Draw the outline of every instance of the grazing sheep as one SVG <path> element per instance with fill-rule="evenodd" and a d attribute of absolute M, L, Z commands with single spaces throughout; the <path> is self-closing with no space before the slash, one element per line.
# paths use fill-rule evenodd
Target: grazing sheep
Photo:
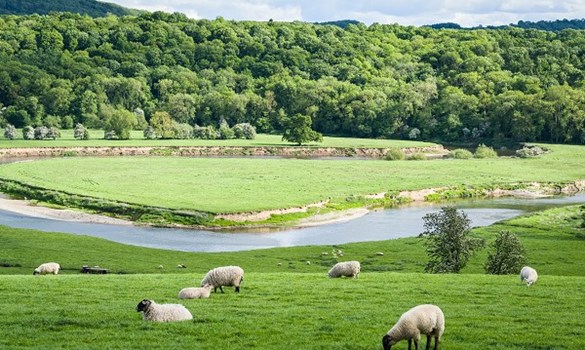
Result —
<path fill-rule="evenodd" d="M 192 299 L 205 298 L 209 298 L 211 290 L 214 286 L 210 284 L 207 284 L 202 287 L 196 288 L 198 287 L 184 288 L 179 292 L 178 297 L 180 299 Z"/>
<path fill-rule="evenodd" d="M 536 282 L 538 277 L 536 270 L 528 266 L 524 266 L 521 270 L 520 275 L 520 284 L 524 281 L 526 281 L 527 286 L 530 286 Z"/>
<path fill-rule="evenodd" d="M 33 271 L 33 275 L 41 275 L 52 274 L 56 275 L 58 274 L 60 269 L 60 265 L 58 263 L 52 262 L 48 262 L 50 263 L 44 263 L 39 266 Z"/>
<path fill-rule="evenodd" d="M 388 332 L 382 339 L 382 342 L 384 350 L 390 350 L 392 346 L 401 340 L 408 339 L 408 349 L 410 350 L 412 342 L 414 339 L 415 349 L 418 350 L 418 344 L 420 340 L 420 335 L 424 333 L 427 337 L 426 350 L 430 350 L 431 336 L 435 339 L 434 349 L 438 350 L 440 339 L 444 331 L 444 315 L 441 309 L 435 305 L 425 304 L 414 307 L 402 315 L 398 321 Z"/>
<path fill-rule="evenodd" d="M 359 261 L 347 261 L 345 262 L 340 262 L 335 265 L 330 269 L 328 273 L 328 277 L 335 278 L 345 276 L 347 277 L 358 278 L 360 271 L 361 267 Z"/>
<path fill-rule="evenodd" d="M 210 284 L 214 286 L 214 293 L 219 288 L 222 293 L 224 293 L 222 287 L 223 286 L 235 286 L 235 290 L 238 294 L 240 291 L 240 285 L 243 280 L 244 276 L 244 271 L 241 267 L 237 266 L 225 266 L 221 267 L 218 267 L 211 270 L 207 273 L 201 283 L 201 287 L 206 284 Z"/>
<path fill-rule="evenodd" d="M 136 312 L 143 312 L 143 320 L 148 321 L 163 322 L 184 321 L 193 319 L 193 317 L 189 311 L 181 304 L 158 304 L 151 300 L 143 299 L 136 307 Z"/>

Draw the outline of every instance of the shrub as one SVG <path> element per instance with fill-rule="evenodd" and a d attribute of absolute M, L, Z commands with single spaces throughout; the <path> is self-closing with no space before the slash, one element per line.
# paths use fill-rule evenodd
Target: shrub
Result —
<path fill-rule="evenodd" d="M 402 160 L 406 157 L 405 156 L 404 152 L 400 149 L 392 148 L 393 149 L 389 149 L 387 153 L 384 155 L 384 159 L 390 161 L 398 160 Z"/>
<path fill-rule="evenodd" d="M 540 156 L 546 152 L 545 149 L 535 145 L 524 145 L 522 149 L 520 149 L 515 152 L 517 157 L 524 158 L 528 158 Z"/>
<path fill-rule="evenodd" d="M 34 139 L 41 140 L 43 140 L 47 138 L 47 133 L 48 135 L 49 129 L 45 126 L 41 126 L 34 129 Z"/>
<path fill-rule="evenodd" d="M 60 130 L 56 127 L 50 127 L 46 135 L 46 138 L 49 139 L 55 140 L 56 138 L 60 138 L 61 136 Z"/>
<path fill-rule="evenodd" d="M 9 124 L 4 128 L 4 137 L 7 139 L 12 140 L 16 138 L 17 133 L 17 129 L 13 125 Z"/>
<path fill-rule="evenodd" d="M 74 125 L 74 120 L 72 116 L 71 115 L 67 115 L 61 118 L 61 127 L 64 129 L 72 129 Z"/>
<path fill-rule="evenodd" d="M 423 153 L 413 153 L 407 157 L 407 160 L 427 160 L 427 156 Z"/>
<path fill-rule="evenodd" d="M 228 123 L 224 120 L 221 121 L 218 131 L 218 135 L 220 139 L 233 139 L 234 137 L 234 131 L 229 127 Z"/>
<path fill-rule="evenodd" d="M 150 125 L 154 128 L 156 136 L 160 138 L 166 139 L 170 139 L 175 137 L 174 122 L 170 116 L 167 112 L 155 112 L 152 116 L 150 120 Z"/>
<path fill-rule="evenodd" d="M 89 138 L 89 132 L 81 123 L 77 123 L 74 129 L 74 137 L 75 139 L 84 140 L 88 140 Z"/>
<path fill-rule="evenodd" d="M 104 139 L 109 140 L 114 140 L 119 139 L 115 131 L 108 131 L 104 133 Z"/>
<path fill-rule="evenodd" d="M 174 126 L 174 133 L 176 138 L 181 139 L 188 139 L 192 137 L 193 133 L 193 128 L 191 125 L 184 123 L 175 123 Z"/>
<path fill-rule="evenodd" d="M 232 129 L 234 132 L 234 137 L 237 138 L 251 139 L 255 139 L 256 135 L 256 130 L 251 124 L 247 123 L 239 123 L 241 124 L 236 124 Z"/>
<path fill-rule="evenodd" d="M 409 139 L 417 139 L 420 135 L 421 133 L 419 129 L 418 128 L 414 128 L 410 130 L 408 134 Z"/>
<path fill-rule="evenodd" d="M 156 133 L 154 128 L 150 125 L 149 125 L 144 129 L 143 134 L 144 138 L 149 139 L 156 139 Z"/>
<path fill-rule="evenodd" d="M 473 158 L 473 154 L 469 150 L 463 149 L 456 149 L 454 150 L 449 152 L 448 156 L 449 158 L 460 159 L 468 159 Z"/>
<path fill-rule="evenodd" d="M 429 260 L 425 267 L 425 272 L 438 273 L 459 273 L 477 249 L 481 248 L 484 244 L 483 239 L 476 239 L 468 237 L 471 231 L 470 222 L 465 213 L 459 212 L 453 207 L 443 207 L 439 213 L 429 213 L 423 217 L 425 230 L 420 236 L 428 236 L 425 245 Z"/>
<path fill-rule="evenodd" d="M 488 253 L 488 257 L 485 269 L 488 274 L 495 274 L 500 275 L 517 273 L 526 262 L 524 248 L 516 235 L 508 231 L 500 231 L 497 236 L 495 241 L 491 245 L 492 251 Z"/>
<path fill-rule="evenodd" d="M 479 144 L 475 152 L 475 158 L 497 158 L 497 154 L 495 150 L 491 147 L 489 147 L 483 144 Z"/>
<path fill-rule="evenodd" d="M 35 138 L 35 133 L 34 129 L 30 126 L 25 126 L 22 131 L 23 133 L 23 138 L 26 140 L 31 140 Z"/>
<path fill-rule="evenodd" d="M 217 133 L 214 127 L 213 126 L 201 127 L 196 125 L 193 130 L 193 136 L 194 138 L 205 139 L 216 139 L 217 137 Z"/>

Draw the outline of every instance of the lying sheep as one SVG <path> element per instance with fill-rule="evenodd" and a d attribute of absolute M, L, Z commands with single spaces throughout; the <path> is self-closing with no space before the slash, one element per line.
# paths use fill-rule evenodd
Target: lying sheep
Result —
<path fill-rule="evenodd" d="M 56 275 L 58 274 L 60 269 L 60 265 L 58 263 L 52 262 L 48 262 L 50 263 L 44 263 L 39 266 L 33 271 L 33 275 L 41 275 L 52 274 Z"/>
<path fill-rule="evenodd" d="M 530 286 L 536 282 L 538 277 L 536 270 L 528 266 L 525 266 L 521 269 L 520 274 L 520 284 L 524 281 L 526 281 L 527 286 Z"/>
<path fill-rule="evenodd" d="M 179 292 L 178 297 L 180 299 L 190 299 L 205 298 L 209 298 L 211 290 L 214 286 L 210 284 L 206 284 L 202 287 L 198 287 L 184 288 Z"/>
<path fill-rule="evenodd" d="M 435 338 L 435 344 L 434 349 L 438 350 L 440 339 L 444 331 L 444 315 L 441 309 L 435 305 L 425 304 L 414 307 L 402 315 L 398 321 L 388 332 L 382 339 L 382 342 L 384 350 L 390 350 L 392 346 L 401 340 L 408 339 L 408 349 L 410 350 L 412 342 L 414 339 L 415 349 L 418 350 L 418 344 L 420 340 L 420 335 L 424 333 L 427 337 L 426 350 L 430 350 L 431 336 Z"/>
<path fill-rule="evenodd" d="M 328 275 L 329 278 L 335 278 L 344 276 L 347 277 L 358 278 L 360 271 L 361 267 L 359 261 L 347 261 L 345 262 L 340 262 L 335 265 L 329 270 Z"/>
<path fill-rule="evenodd" d="M 148 321 L 163 322 L 184 321 L 193 319 L 193 317 L 189 311 L 181 304 L 158 304 L 151 300 L 143 299 L 136 307 L 136 312 L 143 312 L 143 320 Z"/>
<path fill-rule="evenodd" d="M 202 287 L 207 284 L 210 284 L 214 286 L 214 291 L 215 293 L 218 287 L 223 294 L 222 286 L 235 286 L 235 290 L 238 294 L 240 291 L 240 284 L 242 283 L 244 276 L 244 271 L 241 267 L 237 266 L 224 266 L 215 268 L 209 271 L 201 282 Z"/>

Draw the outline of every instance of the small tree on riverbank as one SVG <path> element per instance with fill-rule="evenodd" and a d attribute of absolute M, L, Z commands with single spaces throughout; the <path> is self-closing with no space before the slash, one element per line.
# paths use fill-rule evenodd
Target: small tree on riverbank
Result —
<path fill-rule="evenodd" d="M 500 275 L 505 274 L 512 274 L 517 273 L 526 262 L 524 247 L 516 235 L 508 231 L 502 231 L 498 233 L 495 241 L 491 245 L 493 251 L 489 252 L 487 262 L 485 268 L 487 273 Z"/>
<path fill-rule="evenodd" d="M 470 221 L 464 212 L 459 212 L 453 207 L 443 207 L 439 213 L 432 213 L 428 214 L 423 217 L 425 231 L 420 235 L 427 238 L 425 245 L 429 260 L 425 267 L 425 272 L 438 273 L 459 273 L 466 264 L 475 251 L 484 246 L 484 241 L 481 239 L 470 238 Z"/>
<path fill-rule="evenodd" d="M 323 138 L 321 134 L 313 130 L 312 129 L 312 121 L 310 116 L 297 113 L 294 116 L 283 119 L 284 131 L 282 139 L 286 141 L 293 142 L 300 146 L 303 143 L 314 141 L 317 142 L 322 142 Z"/>

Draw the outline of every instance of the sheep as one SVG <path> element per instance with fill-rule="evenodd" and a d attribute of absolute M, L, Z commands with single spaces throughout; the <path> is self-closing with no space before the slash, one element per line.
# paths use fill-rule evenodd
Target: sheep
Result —
<path fill-rule="evenodd" d="M 143 312 L 143 320 L 148 321 L 163 322 L 184 321 L 193 319 L 192 315 L 182 304 L 158 304 L 152 300 L 143 299 L 136 307 L 136 312 Z"/>
<path fill-rule="evenodd" d="M 395 325 L 389 330 L 387 334 L 383 336 L 382 341 L 384 350 L 390 350 L 392 346 L 401 340 L 408 339 L 408 349 L 410 350 L 412 341 L 414 340 L 415 350 L 418 350 L 418 344 L 420 340 L 420 335 L 424 333 L 427 337 L 426 350 L 430 350 L 431 336 L 435 339 L 434 349 L 438 350 L 440 339 L 444 331 L 444 315 L 442 311 L 438 306 L 429 304 L 424 304 L 413 307 L 403 314 Z"/>
<path fill-rule="evenodd" d="M 58 274 L 60 269 L 60 265 L 58 263 L 52 262 L 48 262 L 50 263 L 44 263 L 40 265 L 33 271 L 33 275 L 41 275 L 52 274 L 56 275 Z"/>
<path fill-rule="evenodd" d="M 214 286 L 210 284 L 207 284 L 202 287 L 198 288 L 194 287 L 188 288 L 184 288 L 179 292 L 178 297 L 180 299 L 192 299 L 205 298 L 209 298 L 211 290 Z"/>
<path fill-rule="evenodd" d="M 206 284 L 210 284 L 214 286 L 214 291 L 216 293 L 218 286 L 222 294 L 223 292 L 222 286 L 235 286 L 236 293 L 240 293 L 240 284 L 242 283 L 244 276 L 244 271 L 241 267 L 237 266 L 225 266 L 221 267 L 218 267 L 208 271 L 201 283 L 202 288 Z"/>
<path fill-rule="evenodd" d="M 335 278 L 345 276 L 347 277 L 358 278 L 360 271 L 361 267 L 359 261 L 347 261 L 345 262 L 340 262 L 335 265 L 329 270 L 328 275 L 329 278 Z"/>
<path fill-rule="evenodd" d="M 524 281 L 526 281 L 527 286 L 530 286 L 536 282 L 538 277 L 536 270 L 528 266 L 525 266 L 521 269 L 520 274 L 520 284 Z"/>

